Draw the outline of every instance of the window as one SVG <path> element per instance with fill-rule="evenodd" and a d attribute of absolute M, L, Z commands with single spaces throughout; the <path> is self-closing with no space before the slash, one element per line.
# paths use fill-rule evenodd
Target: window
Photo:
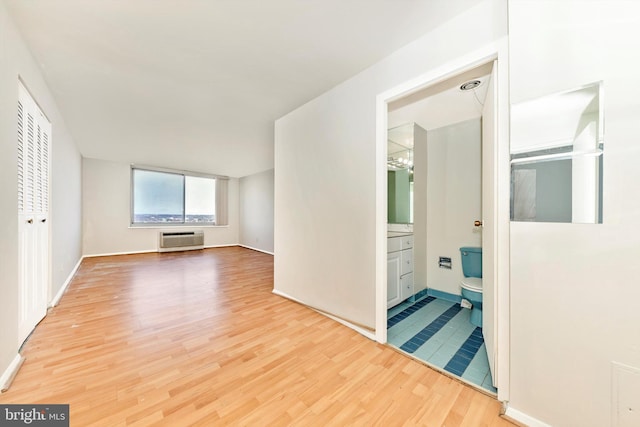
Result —
<path fill-rule="evenodd" d="M 226 213 L 221 212 L 226 209 L 226 178 L 177 171 L 159 170 L 148 168 L 132 167 L 132 225 L 175 225 L 188 224 L 211 225 L 226 225 Z"/>

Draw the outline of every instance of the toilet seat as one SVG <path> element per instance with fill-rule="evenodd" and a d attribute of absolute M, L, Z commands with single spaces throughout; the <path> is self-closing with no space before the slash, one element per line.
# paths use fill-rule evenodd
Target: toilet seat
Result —
<path fill-rule="evenodd" d="M 482 293 L 482 278 L 470 277 L 464 277 L 461 283 L 461 287 L 470 291 Z"/>

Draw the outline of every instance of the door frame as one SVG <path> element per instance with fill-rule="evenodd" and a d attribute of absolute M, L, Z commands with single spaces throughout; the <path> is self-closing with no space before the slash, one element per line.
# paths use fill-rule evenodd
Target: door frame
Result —
<path fill-rule="evenodd" d="M 388 104 L 416 92 L 487 63 L 496 61 L 498 79 L 496 83 L 498 95 L 496 110 L 497 119 L 496 176 L 496 208 L 494 223 L 496 227 L 495 262 L 497 266 L 495 282 L 495 308 L 497 360 L 498 400 L 505 402 L 509 400 L 510 344 L 510 305 L 509 301 L 510 291 L 510 256 L 509 252 L 510 200 L 509 127 L 508 41 L 505 37 L 416 77 L 379 94 L 376 98 L 376 185 L 375 248 L 376 260 L 375 283 L 376 288 L 375 335 L 377 342 L 387 343 L 387 291 L 386 287 L 387 225 L 387 148 Z"/>

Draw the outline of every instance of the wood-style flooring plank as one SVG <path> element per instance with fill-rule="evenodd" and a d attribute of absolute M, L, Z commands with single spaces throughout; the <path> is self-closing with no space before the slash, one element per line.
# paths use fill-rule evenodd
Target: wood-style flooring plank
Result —
<path fill-rule="evenodd" d="M 273 294 L 273 256 L 242 248 L 232 247 L 189 252 L 86 258 L 61 301 L 38 326 L 22 350 L 26 360 L 8 392 L 0 395 L 0 403 L 69 403 L 71 426 L 206 426 L 229 425 L 264 426 L 512 426 L 499 416 L 500 404 L 492 398 L 373 341 L 308 308 Z"/>

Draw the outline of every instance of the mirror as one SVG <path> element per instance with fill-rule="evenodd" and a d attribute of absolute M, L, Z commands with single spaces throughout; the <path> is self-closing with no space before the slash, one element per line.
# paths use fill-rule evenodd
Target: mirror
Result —
<path fill-rule="evenodd" d="M 406 224 L 413 223 L 413 146 L 414 124 L 409 123 L 388 130 L 387 164 L 388 174 L 388 223 L 395 224 Z"/>
<path fill-rule="evenodd" d="M 602 84 L 599 82 L 571 90 L 512 105 L 511 114 L 511 221 L 577 223 L 602 223 L 603 133 Z"/>

